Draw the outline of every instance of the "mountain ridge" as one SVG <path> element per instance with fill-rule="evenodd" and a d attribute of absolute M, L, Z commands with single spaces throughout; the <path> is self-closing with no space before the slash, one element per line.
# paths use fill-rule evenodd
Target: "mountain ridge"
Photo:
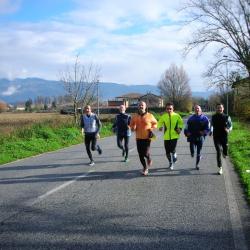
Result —
<path fill-rule="evenodd" d="M 17 78 L 13 80 L 9 80 L 4 78 L 0 79 L 0 100 L 11 104 L 15 104 L 19 102 L 24 102 L 30 98 L 33 100 L 38 96 L 49 97 L 55 97 L 62 96 L 66 94 L 63 84 L 59 81 L 53 80 L 46 80 L 41 78 L 31 77 L 29 78 Z M 145 94 L 150 92 L 157 95 L 161 95 L 160 94 L 158 87 L 154 85 L 150 85 L 144 84 L 142 85 L 138 84 L 132 85 L 128 85 L 110 82 L 100 82 L 99 87 L 100 99 L 104 101 L 116 98 L 115 97 L 131 93 Z M 192 92 L 192 95 L 197 97 L 198 96 L 206 98 L 213 93 L 208 91 L 204 92 Z"/>

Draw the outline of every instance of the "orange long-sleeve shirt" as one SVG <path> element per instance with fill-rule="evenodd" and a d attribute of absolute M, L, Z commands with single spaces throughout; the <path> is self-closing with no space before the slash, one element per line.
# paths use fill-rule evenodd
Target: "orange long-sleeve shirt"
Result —
<path fill-rule="evenodd" d="M 130 125 L 131 129 L 136 132 L 136 139 L 148 139 L 149 137 L 149 130 L 153 130 L 153 129 L 157 128 L 157 121 L 154 116 L 150 113 L 146 112 L 148 113 L 146 113 L 142 115 L 137 114 L 133 116 Z"/>

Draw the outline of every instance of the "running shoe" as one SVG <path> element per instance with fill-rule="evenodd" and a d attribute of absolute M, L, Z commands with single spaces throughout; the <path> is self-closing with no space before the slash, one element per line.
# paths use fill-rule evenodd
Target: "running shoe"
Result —
<path fill-rule="evenodd" d="M 129 160 L 130 159 L 126 158 L 125 157 L 124 162 L 129 162 Z"/>
<path fill-rule="evenodd" d="M 89 164 L 89 166 L 94 166 L 95 165 L 94 161 L 90 161 Z"/>
<path fill-rule="evenodd" d="M 141 172 L 143 176 L 144 174 L 144 176 L 148 175 L 148 169 L 146 169 Z"/>
<path fill-rule="evenodd" d="M 174 164 L 172 163 L 170 163 L 170 168 L 169 166 L 170 170 L 172 170 L 174 169 Z"/>
<path fill-rule="evenodd" d="M 97 149 L 99 155 L 103 154 L 102 153 L 102 150 L 99 145 Z"/>
<path fill-rule="evenodd" d="M 220 167 L 218 173 L 220 175 L 224 174 L 223 173 L 223 171 L 222 167 Z"/>
<path fill-rule="evenodd" d="M 175 152 L 173 155 L 173 161 L 174 163 L 177 162 L 177 154 Z"/>

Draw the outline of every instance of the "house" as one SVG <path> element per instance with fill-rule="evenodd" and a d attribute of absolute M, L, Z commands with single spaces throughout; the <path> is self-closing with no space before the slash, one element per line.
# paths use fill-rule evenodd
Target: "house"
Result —
<path fill-rule="evenodd" d="M 232 87 L 234 90 L 234 107 L 233 109 L 235 114 L 244 117 L 248 119 L 250 118 L 250 77 L 248 77 L 237 81 L 233 83 Z"/>
<path fill-rule="evenodd" d="M 121 96 L 115 97 L 115 100 L 109 100 L 108 102 L 108 106 L 111 107 L 116 107 L 122 105 L 122 104 L 126 106 L 127 107 L 136 107 L 140 101 L 145 101 L 149 107 L 163 107 L 164 103 L 163 102 L 163 98 L 154 94 L 150 93 L 143 95 L 139 93 L 129 93 Z"/>
<path fill-rule="evenodd" d="M 108 106 L 110 107 L 112 106 L 110 105 L 115 106 L 125 105 L 126 107 L 137 106 L 139 98 L 140 98 L 141 94 L 139 93 L 129 93 L 124 95 L 116 97 L 115 96 L 115 100 L 108 101 Z"/>
<path fill-rule="evenodd" d="M 19 103 L 16 107 L 16 111 L 25 111 L 25 105 L 20 105 Z"/>
<path fill-rule="evenodd" d="M 9 109 L 8 104 L 3 101 L 0 100 L 0 113 L 3 112 L 7 111 Z"/>
<path fill-rule="evenodd" d="M 148 107 L 164 107 L 164 101 L 162 97 L 151 93 L 147 93 L 146 95 L 141 96 L 139 100 L 142 101 L 146 102 Z"/>

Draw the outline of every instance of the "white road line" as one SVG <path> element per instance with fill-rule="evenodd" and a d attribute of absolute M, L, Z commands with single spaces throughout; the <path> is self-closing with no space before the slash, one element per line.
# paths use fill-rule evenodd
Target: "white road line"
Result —
<path fill-rule="evenodd" d="M 86 174 L 80 175 L 76 177 L 70 181 L 66 182 L 63 184 L 51 190 L 40 196 L 39 196 L 34 200 L 28 201 L 24 203 L 27 206 L 31 206 L 45 199 L 49 196 L 58 191 L 61 190 L 66 187 L 81 179 L 86 177 L 92 172 L 94 172 L 93 168 L 92 170 L 91 168 Z M 16 216 L 19 212 L 13 212 L 12 214 L 7 216 L 8 217 L 0 218 L 0 224 L 9 219 L 12 217 Z"/>
<path fill-rule="evenodd" d="M 91 169 L 87 172 L 88 173 L 78 176 L 72 180 L 69 181 L 64 183 L 61 185 L 53 189 L 38 197 L 35 200 L 26 202 L 25 204 L 29 206 L 31 206 L 45 199 L 49 196 L 55 193 L 56 192 L 61 190 L 72 184 L 77 181 L 88 176 L 89 174 L 90 173 L 95 171 Z M 136 147 L 134 147 L 129 150 L 129 152 L 130 152 L 134 151 Z"/>
<path fill-rule="evenodd" d="M 35 200 L 26 202 L 25 204 L 29 206 L 31 206 L 45 199 L 49 196 L 60 190 L 61 190 L 72 184 L 80 179 L 87 177 L 89 174 L 90 173 L 95 171 L 91 169 L 87 172 L 88 173 L 78 176 L 72 180 L 65 183 L 53 189 L 38 197 Z M 129 150 L 129 152 L 130 152 L 134 151 L 136 147 L 134 147 Z"/>
<path fill-rule="evenodd" d="M 89 174 L 90 173 L 95 171 L 91 169 L 87 172 L 88 173 L 78 176 L 70 181 L 66 182 L 63 184 L 51 190 L 40 196 L 39 196 L 34 200 L 30 202 L 30 201 L 26 203 L 26 205 L 31 206 L 45 199 L 49 196 L 60 190 L 61 190 L 77 181 L 88 176 Z"/>
<path fill-rule="evenodd" d="M 229 166 L 225 163 L 227 162 L 223 160 L 224 165 L 226 165 L 223 169 L 225 185 L 228 202 L 229 208 L 230 217 L 233 234 L 234 243 L 235 247 L 236 250 L 247 250 L 248 248 L 246 244 L 245 239 L 244 233 L 242 225 L 239 211 L 234 192 L 228 168 Z"/>

